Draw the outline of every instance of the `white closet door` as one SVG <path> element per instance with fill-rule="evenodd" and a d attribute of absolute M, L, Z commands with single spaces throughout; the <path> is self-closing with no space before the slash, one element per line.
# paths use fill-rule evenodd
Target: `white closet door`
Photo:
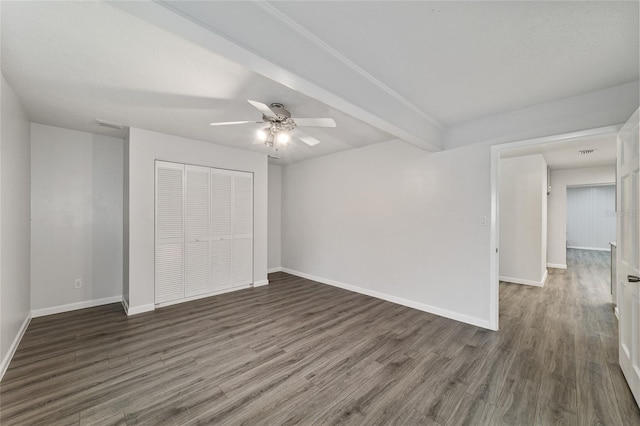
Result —
<path fill-rule="evenodd" d="M 206 167 L 185 166 L 186 191 L 185 206 L 185 296 L 190 297 L 211 291 L 210 268 L 210 169 Z"/>
<path fill-rule="evenodd" d="M 180 164 L 168 163 L 156 161 L 156 178 L 155 235 L 156 239 L 155 250 L 155 302 L 160 303 L 183 298 L 184 292 L 183 260 L 184 256 L 184 214 L 183 207 L 184 185 L 184 166 Z"/>
<path fill-rule="evenodd" d="M 216 169 L 211 169 L 211 265 L 212 285 L 214 289 L 222 289 L 231 287 L 233 283 L 232 242 L 233 187 L 233 172 Z"/>
<path fill-rule="evenodd" d="M 233 286 L 239 286 L 253 283 L 253 174 L 244 172 L 235 172 L 233 186 Z"/>

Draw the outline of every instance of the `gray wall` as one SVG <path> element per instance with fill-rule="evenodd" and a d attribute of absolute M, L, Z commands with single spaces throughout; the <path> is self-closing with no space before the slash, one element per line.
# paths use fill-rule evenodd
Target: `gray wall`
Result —
<path fill-rule="evenodd" d="M 0 142 L 0 307 L 0 377 L 3 375 L 20 336 L 27 324 L 30 317 L 30 187 L 30 130 L 28 118 L 6 79 L 2 75 L 0 90 L 1 95 Z"/>
<path fill-rule="evenodd" d="M 32 292 L 31 302 L 34 316 L 51 312 L 62 306 L 81 303 L 95 304 L 106 298 L 120 298 L 122 294 L 123 206 L 123 140 L 110 137 L 38 124 L 31 124 L 31 153 L 32 179 L 31 186 L 32 220 L 32 254 L 31 258 Z M 77 277 L 83 279 L 83 287 L 79 289 L 74 288 L 74 281 Z"/>
<path fill-rule="evenodd" d="M 534 285 L 543 285 L 546 271 L 547 254 L 547 164 L 542 154 L 500 159 L 499 228 L 500 243 L 499 248 L 500 257 L 499 270 L 500 280 L 514 283 Z"/>
<path fill-rule="evenodd" d="M 282 184 L 281 180 L 282 170 L 281 166 L 269 163 L 268 168 L 268 260 L 267 264 L 269 270 L 274 270 L 278 269 L 282 266 L 281 259 L 281 192 Z"/>
<path fill-rule="evenodd" d="M 478 144 L 431 154 L 400 141 L 393 141 L 350 150 L 284 166 L 282 180 L 283 268 L 311 278 L 484 327 L 490 327 L 489 277 L 490 257 L 490 225 L 482 226 L 480 217 L 490 218 L 490 147 Z"/>

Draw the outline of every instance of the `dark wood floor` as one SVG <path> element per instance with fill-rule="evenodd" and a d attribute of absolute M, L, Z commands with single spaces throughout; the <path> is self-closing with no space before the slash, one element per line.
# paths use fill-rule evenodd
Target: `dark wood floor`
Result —
<path fill-rule="evenodd" d="M 500 295 L 500 331 L 495 333 L 383 301 L 279 273 L 270 276 L 272 285 L 177 305 L 127 319 L 118 304 L 34 319 L 29 327 L 2 382 L 0 396 L 2 425 L 265 424 L 323 424 L 538 425 L 573 424 L 640 425 L 640 415 L 617 364 L 616 323 L 608 293 L 608 256 L 602 253 L 570 250 L 568 271 L 551 269 L 548 286 L 541 288 L 502 283 Z"/>

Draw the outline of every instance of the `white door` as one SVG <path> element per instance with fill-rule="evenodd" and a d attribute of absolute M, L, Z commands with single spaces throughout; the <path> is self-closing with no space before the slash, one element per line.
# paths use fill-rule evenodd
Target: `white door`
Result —
<path fill-rule="evenodd" d="M 232 242 L 233 186 L 233 172 L 223 170 L 211 169 L 211 265 L 212 285 L 214 289 L 222 289 L 231 287 L 233 283 Z"/>
<path fill-rule="evenodd" d="M 206 293 L 211 291 L 210 266 L 210 168 L 186 165 L 185 170 L 186 187 L 185 193 L 185 296 L 189 297 Z"/>
<path fill-rule="evenodd" d="M 640 197 L 640 147 L 639 110 L 638 109 L 618 134 L 617 186 L 617 209 L 618 215 L 617 238 L 617 272 L 619 319 L 619 362 L 622 370 L 637 403 L 640 403 L 640 283 L 636 277 L 640 277 L 640 226 L 638 217 Z"/>
<path fill-rule="evenodd" d="M 233 194 L 233 285 L 238 286 L 247 285 L 253 283 L 253 174 L 244 172 L 234 172 Z"/>
<path fill-rule="evenodd" d="M 179 299 L 184 297 L 183 263 L 184 255 L 184 213 L 183 206 L 184 184 L 183 180 L 184 166 L 180 164 L 168 163 L 156 161 L 155 232 L 155 303 L 161 303 Z"/>

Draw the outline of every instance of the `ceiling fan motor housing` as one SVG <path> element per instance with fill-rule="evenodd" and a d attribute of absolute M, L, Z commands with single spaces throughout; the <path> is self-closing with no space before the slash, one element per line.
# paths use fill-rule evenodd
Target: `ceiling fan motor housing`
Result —
<path fill-rule="evenodd" d="M 280 120 L 284 120 L 292 118 L 291 117 L 291 113 L 285 108 L 283 104 L 279 103 L 271 103 L 270 105 L 270 109 L 276 114 L 278 119 Z"/>

